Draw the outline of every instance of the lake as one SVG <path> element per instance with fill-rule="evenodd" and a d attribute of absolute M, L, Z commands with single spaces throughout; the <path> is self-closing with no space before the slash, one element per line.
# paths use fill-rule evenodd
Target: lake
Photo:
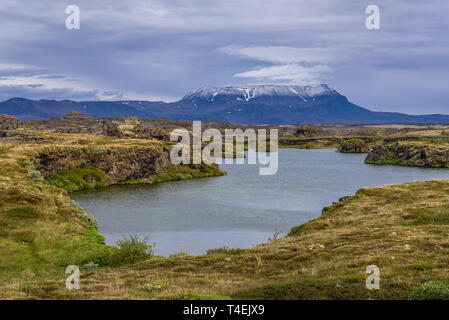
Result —
<path fill-rule="evenodd" d="M 279 169 L 275 176 L 259 176 L 257 165 L 220 165 L 222 169 L 228 172 L 227 176 L 202 179 L 181 181 L 150 185 L 117 186 L 72 194 L 72 198 L 99 220 L 101 226 L 99 232 L 106 237 L 106 243 L 111 245 L 124 235 L 133 234 L 149 237 L 151 243 L 156 243 L 156 254 L 166 256 L 172 253 L 183 251 L 193 254 L 205 253 L 207 249 L 226 246 L 236 248 L 246 248 L 265 242 L 277 230 L 284 234 L 288 233 L 291 228 L 319 216 L 323 207 L 329 205 L 343 196 L 351 195 L 361 188 L 420 180 L 449 179 L 449 169 L 441 169 L 391 166 L 380 166 L 363 164 L 366 154 L 341 154 L 332 149 L 312 150 L 288 149 L 279 149 Z"/>

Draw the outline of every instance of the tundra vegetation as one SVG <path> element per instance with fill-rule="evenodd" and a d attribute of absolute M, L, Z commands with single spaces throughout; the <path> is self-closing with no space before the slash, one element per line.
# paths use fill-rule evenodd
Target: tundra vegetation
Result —
<path fill-rule="evenodd" d="M 149 136 L 137 138 L 132 135 L 136 128 L 133 123 L 127 128 L 128 136 L 122 137 L 76 132 L 65 133 L 22 126 L 6 133 L 0 144 L 0 299 L 307 299 L 448 299 L 449 273 L 449 181 L 414 182 L 368 189 L 364 188 L 324 209 L 319 217 L 294 228 L 285 237 L 273 236 L 268 242 L 249 249 L 221 248 L 208 250 L 207 254 L 194 256 L 179 251 L 167 258 L 154 255 L 154 247 L 148 240 L 130 236 L 121 239 L 116 246 L 106 246 L 98 230 L 98 221 L 70 200 L 70 192 L 116 184 L 165 182 L 175 180 L 218 176 L 225 174 L 215 166 L 173 166 L 166 159 L 169 142 Z M 418 126 L 412 130 L 379 126 L 377 130 L 393 130 L 396 135 L 404 137 L 414 132 L 437 131 L 434 138 L 424 136 L 421 140 L 401 141 L 399 145 L 425 146 L 444 151 L 446 141 L 439 136 L 443 128 L 425 128 Z M 81 266 L 81 286 L 79 290 L 67 290 L 65 286 L 65 267 L 73 264 Z M 379 266 L 381 274 L 379 290 L 367 290 L 365 286 L 365 268 L 370 265 Z M 390 135 L 377 142 L 383 144 L 396 137 Z M 363 136 L 358 131 L 350 139 Z M 310 136 L 310 128 L 304 131 Z"/>

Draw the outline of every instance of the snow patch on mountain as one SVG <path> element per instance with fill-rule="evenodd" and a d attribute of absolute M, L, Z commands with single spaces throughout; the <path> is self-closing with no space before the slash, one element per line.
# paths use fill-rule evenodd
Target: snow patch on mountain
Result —
<path fill-rule="evenodd" d="M 222 96 L 234 97 L 237 101 L 249 101 L 252 99 L 260 97 L 269 97 L 296 96 L 306 102 L 306 98 L 312 98 L 317 96 L 326 95 L 339 94 L 334 90 L 330 89 L 326 84 L 319 84 L 321 85 L 309 86 L 285 85 L 251 85 L 239 87 L 234 86 L 218 87 L 208 87 L 199 89 L 191 92 L 184 97 L 183 100 L 202 99 L 206 99 L 213 102 L 217 97 Z"/>

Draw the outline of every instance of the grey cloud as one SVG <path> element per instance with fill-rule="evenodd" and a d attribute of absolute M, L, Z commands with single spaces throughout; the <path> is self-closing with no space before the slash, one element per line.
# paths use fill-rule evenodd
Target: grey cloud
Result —
<path fill-rule="evenodd" d="M 96 100 L 98 93 L 96 90 L 88 91 L 76 91 L 68 88 L 66 89 L 47 89 L 40 85 L 10 85 L 6 86 L 0 86 L 0 101 L 11 99 L 9 98 L 19 97 L 37 99 L 50 99 L 61 100 L 65 99 L 80 100 Z"/>
<path fill-rule="evenodd" d="M 6 86 L 0 81 L 0 98 L 5 99 L 16 96 L 56 98 L 87 99 L 111 99 L 116 97 L 161 100 L 175 100 L 189 91 L 205 86 L 243 84 L 249 81 L 276 81 L 280 66 L 298 82 L 306 79 L 299 74 L 295 77 L 298 66 L 308 68 L 318 65 L 329 66 L 329 70 L 315 76 L 362 106 L 383 110 L 415 113 L 434 112 L 449 113 L 445 83 L 449 73 L 447 58 L 449 51 L 448 22 L 449 2 L 438 0 L 421 1 L 413 0 L 377 0 L 381 13 L 381 31 L 367 31 L 364 26 L 366 3 L 355 0 L 284 0 L 274 1 L 252 0 L 245 1 L 229 0 L 178 0 L 142 1 L 138 0 L 76 1 L 81 10 L 81 30 L 65 30 L 65 3 L 57 0 L 39 1 L 3 0 L 0 9 L 0 80 L 22 82 Z M 4 69 L 1 64 L 25 65 L 38 69 Z M 427 104 L 421 89 L 432 95 L 431 102 Z M 221 48 L 235 48 L 234 54 L 224 54 Z M 295 48 L 303 48 L 303 57 L 296 53 Z M 255 75 L 259 77 L 236 77 L 235 75 Z M 44 84 L 36 89 L 26 85 Z M 260 77 L 271 72 L 275 77 Z"/>

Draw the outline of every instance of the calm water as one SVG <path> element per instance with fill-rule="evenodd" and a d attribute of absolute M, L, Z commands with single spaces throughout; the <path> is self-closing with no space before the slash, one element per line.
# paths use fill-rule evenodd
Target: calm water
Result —
<path fill-rule="evenodd" d="M 275 176 L 259 176 L 257 165 L 221 165 L 222 169 L 228 172 L 227 176 L 195 180 L 174 182 L 155 185 L 121 186 L 73 194 L 72 198 L 98 219 L 101 225 L 100 231 L 106 238 L 107 244 L 112 244 L 124 234 L 136 234 L 149 237 L 151 242 L 156 242 L 156 254 L 167 255 L 181 250 L 194 254 L 204 253 L 207 249 L 225 246 L 245 248 L 264 242 L 278 229 L 284 234 L 293 227 L 320 215 L 322 207 L 330 204 L 340 197 L 352 194 L 361 187 L 370 187 L 416 180 L 449 179 L 449 170 L 390 166 L 364 165 L 365 154 L 343 154 L 330 150 L 313 150 L 279 149 L 279 170 Z"/>

